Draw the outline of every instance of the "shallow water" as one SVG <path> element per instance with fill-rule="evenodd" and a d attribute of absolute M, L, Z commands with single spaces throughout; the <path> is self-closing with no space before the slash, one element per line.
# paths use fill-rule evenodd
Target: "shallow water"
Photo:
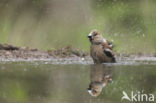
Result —
<path fill-rule="evenodd" d="M 123 94 L 122 92 L 124 91 L 130 96 L 132 91 L 136 93 L 143 94 L 152 94 L 156 97 L 156 61 L 140 61 L 138 60 L 134 61 L 130 60 L 117 62 L 119 63 L 111 64 L 93 65 L 91 61 L 89 61 L 86 63 L 81 62 L 70 64 L 72 63 L 68 63 L 70 60 L 65 63 L 58 62 L 54 61 L 47 61 L 1 61 L 0 64 L 0 103 L 130 103 L 130 101 L 126 100 L 121 101 Z M 111 82 L 105 82 L 105 86 L 102 90 L 98 97 L 92 97 L 87 91 L 87 87 L 88 89 L 90 83 L 101 79 L 107 77 L 105 76 L 110 76 Z M 145 101 L 145 99 L 147 98 L 143 98 L 145 103 L 149 103 Z M 155 102 L 148 102 L 153 103 Z M 143 102 L 138 102 L 141 103 Z"/>

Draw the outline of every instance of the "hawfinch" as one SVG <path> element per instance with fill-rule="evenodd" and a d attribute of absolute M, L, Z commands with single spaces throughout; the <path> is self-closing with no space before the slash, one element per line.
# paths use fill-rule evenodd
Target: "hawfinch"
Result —
<path fill-rule="evenodd" d="M 111 43 L 107 40 L 104 38 L 103 37 L 101 33 L 97 30 L 93 30 L 89 33 L 88 37 L 91 44 L 90 50 L 90 54 L 95 64 L 104 63 L 112 63 L 116 62 L 113 51 L 112 52 L 113 47 L 112 43 Z"/>
<path fill-rule="evenodd" d="M 87 89 L 89 94 L 94 97 L 96 97 L 100 95 L 102 91 L 102 89 L 106 86 L 108 86 L 106 85 L 112 81 L 112 77 L 111 73 L 110 68 L 108 68 L 102 64 L 99 64 L 91 66 L 91 72 L 90 70 L 91 75 L 90 80 L 91 78 L 91 81 L 89 85 L 89 88 Z"/>

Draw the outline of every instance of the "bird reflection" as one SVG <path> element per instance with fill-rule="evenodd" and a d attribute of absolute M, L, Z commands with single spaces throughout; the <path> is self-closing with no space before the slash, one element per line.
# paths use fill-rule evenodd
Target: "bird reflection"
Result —
<path fill-rule="evenodd" d="M 90 73 L 90 77 L 91 81 L 89 85 L 88 92 L 91 96 L 96 97 L 100 95 L 102 91 L 102 90 L 108 83 L 112 81 L 112 76 L 110 67 L 106 66 L 103 64 L 98 64 L 94 65 L 91 65 Z"/>

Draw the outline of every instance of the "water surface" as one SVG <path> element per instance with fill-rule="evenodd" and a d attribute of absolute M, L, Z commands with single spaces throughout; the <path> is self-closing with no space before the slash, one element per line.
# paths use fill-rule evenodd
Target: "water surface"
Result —
<path fill-rule="evenodd" d="M 126 62 L 122 62 L 114 64 L 110 64 L 94 65 L 90 62 L 84 65 L 83 63 L 73 64 L 55 64 L 50 61 L 21 61 L 1 61 L 0 66 L 0 103 L 128 103 L 130 102 L 127 100 L 120 101 L 123 95 L 122 92 L 125 91 L 129 96 L 132 90 L 135 92 L 140 91 L 141 93 L 152 94 L 156 95 L 156 61 L 138 61 L 128 63 Z M 88 89 L 90 83 L 97 80 L 109 75 L 112 78 L 111 82 L 107 82 L 105 86 L 99 96 L 93 98 L 87 91 L 87 87 Z"/>

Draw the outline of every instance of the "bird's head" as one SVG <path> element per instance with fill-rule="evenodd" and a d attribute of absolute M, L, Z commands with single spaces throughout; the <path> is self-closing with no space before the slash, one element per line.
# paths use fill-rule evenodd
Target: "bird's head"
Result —
<path fill-rule="evenodd" d="M 88 36 L 89 39 L 92 44 L 97 42 L 101 42 L 103 39 L 102 34 L 97 30 L 95 29 L 91 31 Z"/>
<path fill-rule="evenodd" d="M 88 92 L 91 96 L 96 97 L 100 95 L 102 91 L 103 85 L 100 83 L 92 83 L 89 85 Z"/>

